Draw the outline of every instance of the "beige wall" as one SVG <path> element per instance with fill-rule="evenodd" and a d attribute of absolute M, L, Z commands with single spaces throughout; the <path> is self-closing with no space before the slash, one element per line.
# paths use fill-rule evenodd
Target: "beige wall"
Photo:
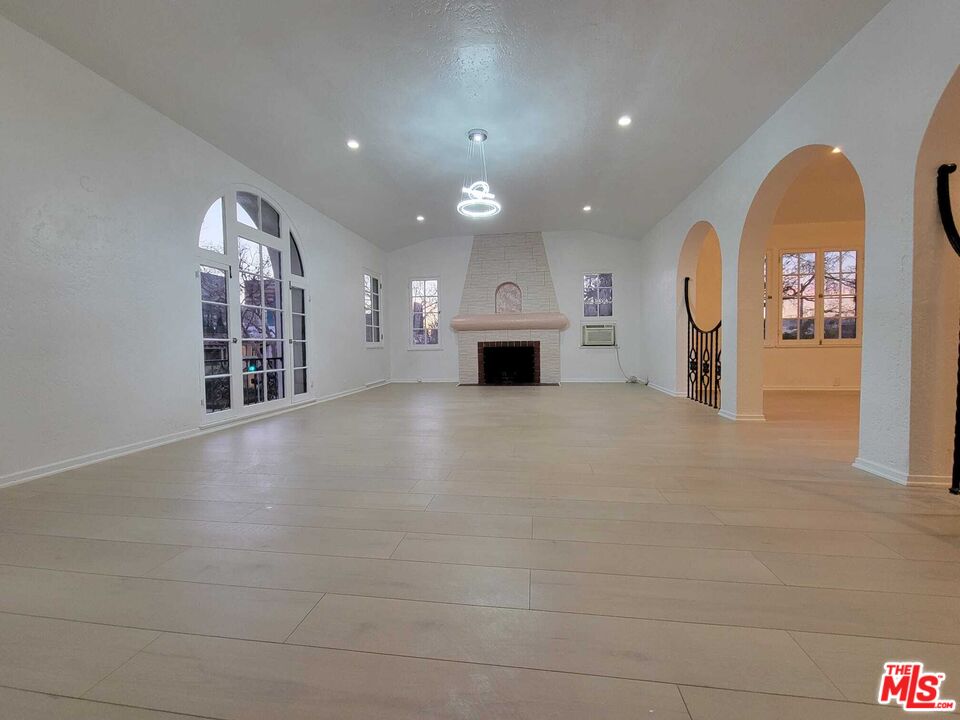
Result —
<path fill-rule="evenodd" d="M 768 339 L 763 351 L 763 389 L 860 389 L 861 348 L 849 346 L 814 346 L 788 347 L 776 345 L 777 330 L 776 307 L 779 251 L 795 249 L 836 249 L 840 247 L 863 251 L 864 235 L 864 222 L 803 223 L 773 226 L 767 242 L 767 253 L 769 260 L 769 283 L 768 294 L 774 297 L 768 324 Z"/>
<path fill-rule="evenodd" d="M 956 72 L 938 104 L 923 140 L 916 167 L 914 207 L 913 288 L 910 429 L 910 475 L 923 482 L 945 478 L 951 474 L 957 374 L 957 334 L 960 317 L 960 260 L 948 243 L 941 223 L 936 195 L 937 168 L 943 163 L 960 163 L 960 71 Z M 953 215 L 960 223 L 960 171 L 950 176 Z"/>
<path fill-rule="evenodd" d="M 705 238 L 701 248 L 697 264 L 695 280 L 693 303 L 695 319 L 701 328 L 708 330 L 714 327 L 721 319 L 722 273 L 722 266 L 719 240 L 715 232 L 712 228 Z"/>

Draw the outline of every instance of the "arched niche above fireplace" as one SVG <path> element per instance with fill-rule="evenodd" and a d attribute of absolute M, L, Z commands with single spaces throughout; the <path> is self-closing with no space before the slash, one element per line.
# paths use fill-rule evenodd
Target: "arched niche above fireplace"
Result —
<path fill-rule="evenodd" d="M 497 287 L 495 294 L 495 310 L 496 314 L 514 314 L 522 312 L 522 293 L 520 287 L 516 284 L 512 282 L 504 282 Z"/>

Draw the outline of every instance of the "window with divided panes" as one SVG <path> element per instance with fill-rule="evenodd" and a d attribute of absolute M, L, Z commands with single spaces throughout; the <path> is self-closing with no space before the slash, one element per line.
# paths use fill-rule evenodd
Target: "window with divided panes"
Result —
<path fill-rule="evenodd" d="M 439 301 L 439 282 L 437 278 L 411 279 L 410 295 L 411 301 L 411 341 L 412 345 L 421 347 L 438 346 L 440 341 L 439 332 L 439 320 L 440 316 Z"/>
<path fill-rule="evenodd" d="M 364 273 L 363 277 L 364 287 L 365 343 L 370 344 L 381 344 L 383 336 L 381 326 L 381 295 L 382 285 L 379 277 L 369 273 Z"/>
<path fill-rule="evenodd" d="M 780 289 L 778 341 L 780 345 L 824 343 L 854 343 L 859 341 L 859 261 L 862 253 L 855 249 L 831 250 L 793 250 L 780 252 Z"/>
<path fill-rule="evenodd" d="M 591 273 L 583 275 L 583 317 L 613 317 L 613 273 Z"/>

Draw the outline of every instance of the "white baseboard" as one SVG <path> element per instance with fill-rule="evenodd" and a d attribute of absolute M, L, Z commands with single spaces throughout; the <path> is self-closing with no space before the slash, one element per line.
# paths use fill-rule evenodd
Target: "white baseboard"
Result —
<path fill-rule="evenodd" d="M 755 414 L 735 413 L 721 408 L 718 413 L 719 416 L 729 420 L 743 422 L 764 422 L 766 417 L 762 414 Z"/>
<path fill-rule="evenodd" d="M 900 485 L 908 485 L 908 474 L 900 470 L 878 463 L 868 460 L 858 456 L 854 461 L 852 465 L 856 468 L 871 474 L 884 478 Z"/>
<path fill-rule="evenodd" d="M 654 390 L 675 398 L 686 398 L 686 392 L 682 392 L 662 386 L 652 382 L 649 382 L 647 386 Z"/>
<path fill-rule="evenodd" d="M 387 384 L 390 382 L 388 379 L 379 379 L 365 384 L 363 388 L 368 389 Z M 351 394 L 348 390 L 346 394 Z"/>
<path fill-rule="evenodd" d="M 622 377 L 616 378 L 567 378 L 561 377 L 561 384 L 566 383 L 617 383 L 628 384 L 626 379 Z"/>
<path fill-rule="evenodd" d="M 203 426 L 116 447 L 14 472 L 0 477 L 0 488 L 18 485 L 32 480 L 127 455 L 144 450 L 211 433 L 301 409 L 322 402 L 326 402 L 371 389 L 384 383 L 380 383 L 349 389 L 264 413 Z"/>
<path fill-rule="evenodd" d="M 424 384 L 431 383 L 459 383 L 458 378 L 392 378 L 389 383 L 404 384 L 415 384 L 420 383 Z"/>
<path fill-rule="evenodd" d="M 796 392 L 859 392 L 860 388 L 856 386 L 767 386 L 763 386 L 763 391 L 774 391 L 783 392 L 787 391 Z"/>
<path fill-rule="evenodd" d="M 0 477 L 0 488 L 18 485 L 36 479 L 100 462 L 106 460 L 131 454 L 143 450 L 168 444 L 209 432 L 213 432 L 227 426 L 225 422 L 223 425 L 182 431 L 150 439 L 87 454 L 11 473 Z"/>
<path fill-rule="evenodd" d="M 854 467 L 863 471 L 883 478 L 898 484 L 911 487 L 949 487 L 952 480 L 950 476 L 910 474 L 898 469 L 860 457 L 857 457 L 853 463 Z"/>

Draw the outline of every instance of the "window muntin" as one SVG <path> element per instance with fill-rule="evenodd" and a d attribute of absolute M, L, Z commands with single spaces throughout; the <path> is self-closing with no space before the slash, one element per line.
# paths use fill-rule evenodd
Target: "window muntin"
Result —
<path fill-rule="evenodd" d="M 411 279 L 410 293 L 411 303 L 411 343 L 415 346 L 438 346 L 440 342 L 439 329 L 439 281 L 435 278 Z"/>
<path fill-rule="evenodd" d="M 859 306 L 858 261 L 861 253 L 855 249 L 833 250 L 811 250 L 784 250 L 780 254 L 780 302 L 779 311 L 780 331 L 776 342 L 783 346 L 802 344 L 839 344 L 857 342 L 858 336 Z"/>
<path fill-rule="evenodd" d="M 228 303 L 227 275 L 224 270 L 200 264 L 199 270 L 202 318 L 202 331 L 205 403 L 206 414 L 231 409 L 230 374 L 229 308 Z"/>
<path fill-rule="evenodd" d="M 613 317 L 613 273 L 592 273 L 583 275 L 583 317 Z"/>
<path fill-rule="evenodd" d="M 306 307 L 308 296 L 303 288 L 291 286 L 291 310 L 292 332 L 291 340 L 293 379 L 293 392 L 295 396 L 306 393 L 308 389 L 307 374 L 308 374 L 306 332 Z"/>
<path fill-rule="evenodd" d="M 381 306 L 380 302 L 382 287 L 379 277 L 369 273 L 363 274 L 364 290 L 365 336 L 366 344 L 380 344 L 382 340 L 381 319 Z"/>

